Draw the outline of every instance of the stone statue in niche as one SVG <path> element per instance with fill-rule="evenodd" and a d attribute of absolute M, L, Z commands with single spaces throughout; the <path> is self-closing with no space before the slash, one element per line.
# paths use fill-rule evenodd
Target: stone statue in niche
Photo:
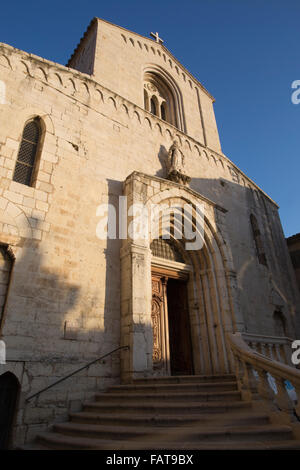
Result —
<path fill-rule="evenodd" d="M 170 148 L 168 152 L 167 163 L 167 179 L 185 185 L 190 182 L 191 178 L 184 173 L 184 161 L 185 157 L 179 147 L 179 144 L 177 140 L 174 141 Z"/>

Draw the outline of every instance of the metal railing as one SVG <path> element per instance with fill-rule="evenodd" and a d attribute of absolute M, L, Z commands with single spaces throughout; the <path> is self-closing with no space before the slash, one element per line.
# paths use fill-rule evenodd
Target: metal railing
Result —
<path fill-rule="evenodd" d="M 121 346 L 92 361 L 78 369 L 60 379 L 46 387 L 35 393 L 27 398 L 26 398 L 25 402 L 28 402 L 33 398 L 40 395 L 41 394 L 46 391 L 58 384 L 64 381 L 70 377 L 85 369 L 86 369 L 97 362 L 102 360 L 109 356 L 110 355 L 120 350 L 125 349 L 129 349 L 129 346 Z"/>

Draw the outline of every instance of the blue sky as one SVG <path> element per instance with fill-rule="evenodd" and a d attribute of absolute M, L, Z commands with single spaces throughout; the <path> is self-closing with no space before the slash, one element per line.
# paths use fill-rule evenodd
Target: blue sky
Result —
<path fill-rule="evenodd" d="M 216 99 L 215 110 L 223 152 L 279 204 L 282 223 L 286 237 L 300 231 L 299 215 L 300 187 L 300 104 L 296 105 L 291 103 L 292 81 L 300 79 L 300 0 L 151 0 L 112 0 L 108 1 L 92 0 L 72 0 L 44 2 L 31 0 L 25 1 L 4 2 L 1 6 L 1 18 L 0 41 L 65 65 L 93 16 L 97 16 L 146 36 L 152 31 L 158 31 L 166 46 L 177 58 L 208 90 Z"/>

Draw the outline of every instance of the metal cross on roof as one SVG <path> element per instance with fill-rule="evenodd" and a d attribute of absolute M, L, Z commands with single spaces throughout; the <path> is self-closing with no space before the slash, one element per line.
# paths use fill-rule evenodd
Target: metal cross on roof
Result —
<path fill-rule="evenodd" d="M 164 42 L 159 36 L 158 32 L 155 33 L 151 32 L 150 35 L 156 39 L 154 40 L 158 43 L 162 43 L 161 44 Z"/>

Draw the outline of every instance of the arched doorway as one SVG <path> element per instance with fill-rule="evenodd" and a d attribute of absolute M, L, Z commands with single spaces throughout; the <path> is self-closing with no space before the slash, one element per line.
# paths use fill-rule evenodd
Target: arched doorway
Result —
<path fill-rule="evenodd" d="M 242 331 L 244 325 L 236 294 L 237 281 L 230 249 L 230 245 L 226 239 L 225 210 L 200 196 L 190 189 L 165 180 L 163 192 L 158 182 L 147 175 L 134 172 L 125 180 L 124 193 L 135 204 L 146 203 L 149 222 L 147 235 L 124 238 L 120 253 L 121 261 L 121 344 L 130 347 L 121 354 L 122 381 L 126 382 L 139 377 L 163 375 L 154 362 L 161 362 L 160 352 L 167 360 L 171 350 L 170 345 L 169 315 L 164 311 L 169 308 L 173 310 L 178 302 L 182 302 L 181 311 L 187 306 L 192 349 L 192 370 L 195 375 L 202 375 L 231 373 L 233 369 L 232 358 L 227 340 L 227 332 Z M 155 239 L 166 238 L 166 233 L 182 255 L 185 263 L 174 260 L 154 260 L 151 243 Z M 185 227 L 192 227 L 195 240 L 185 235 Z M 161 310 L 165 320 L 162 324 L 158 320 L 158 314 Z M 178 297 L 178 291 L 184 292 L 184 300 Z M 173 305 L 168 301 L 168 297 L 176 298 Z M 202 223 L 195 217 L 203 214 Z M 128 227 L 133 218 L 128 218 Z M 178 281 L 183 282 L 179 288 Z M 158 278 L 153 279 L 154 273 Z"/>
<path fill-rule="evenodd" d="M 153 332 L 153 367 L 155 372 L 164 375 L 190 375 L 194 372 L 190 320 L 188 301 L 188 285 L 189 275 L 192 268 L 186 264 L 181 253 L 175 243 L 170 240 L 159 238 L 153 240 L 150 247 L 152 254 L 151 270 L 152 284 L 152 311 L 151 315 Z"/>
<path fill-rule="evenodd" d="M 160 193 L 158 201 L 167 209 L 158 213 L 157 225 L 160 238 L 168 236 L 170 246 L 176 247 L 176 251 L 182 255 L 181 266 L 176 265 L 175 273 L 180 275 L 184 274 L 184 268 L 188 266 L 188 273 L 186 273 L 185 284 L 174 288 L 175 296 L 171 294 L 171 298 L 175 298 L 174 304 L 178 303 L 179 297 L 183 291 L 186 299 L 191 338 L 193 370 L 195 374 L 209 374 L 228 373 L 232 371 L 231 359 L 226 338 L 226 331 L 236 331 L 237 324 L 233 309 L 231 287 L 235 274 L 230 267 L 230 255 L 220 232 L 216 230 L 213 218 L 211 222 L 205 214 L 203 218 L 203 231 L 195 221 L 196 205 L 200 203 L 191 199 L 188 202 L 186 197 L 176 197 L 164 199 L 164 193 Z M 201 246 L 194 249 L 188 248 L 188 241 L 184 235 L 184 224 L 187 219 L 192 225 L 194 231 L 203 242 Z M 174 267 L 175 258 L 173 257 L 166 266 L 169 269 Z M 151 269 L 153 273 L 153 256 Z M 164 256 L 164 254 L 155 253 L 159 256 Z M 203 212 L 208 213 L 207 207 Z M 189 208 L 186 210 L 187 201 Z M 182 327 L 182 333 L 186 328 Z"/>
<path fill-rule="evenodd" d="M 0 450 L 8 449 L 10 441 L 11 433 L 16 411 L 18 397 L 20 386 L 19 382 L 15 375 L 10 372 L 6 372 L 0 376 Z"/>

